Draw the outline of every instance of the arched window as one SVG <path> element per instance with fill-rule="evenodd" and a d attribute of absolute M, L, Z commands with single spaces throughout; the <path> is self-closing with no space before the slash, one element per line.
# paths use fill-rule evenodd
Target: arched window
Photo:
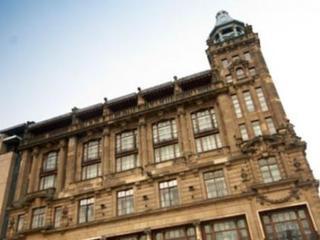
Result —
<path fill-rule="evenodd" d="M 244 78 L 245 77 L 244 70 L 241 68 L 237 68 L 236 71 L 236 75 L 238 79 Z"/>

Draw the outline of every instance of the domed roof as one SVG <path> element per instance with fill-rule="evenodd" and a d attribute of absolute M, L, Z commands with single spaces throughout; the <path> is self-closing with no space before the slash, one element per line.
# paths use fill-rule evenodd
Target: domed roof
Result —
<path fill-rule="evenodd" d="M 214 43 L 217 43 L 229 40 L 230 39 L 244 34 L 244 23 L 240 21 L 236 20 L 231 17 L 230 16 L 228 12 L 224 10 L 220 10 L 216 15 L 216 21 L 214 29 L 210 32 L 209 38 L 213 40 Z"/>

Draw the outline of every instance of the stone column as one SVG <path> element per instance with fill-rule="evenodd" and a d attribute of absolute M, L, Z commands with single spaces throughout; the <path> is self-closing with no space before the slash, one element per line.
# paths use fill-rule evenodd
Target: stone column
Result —
<path fill-rule="evenodd" d="M 65 139 L 64 139 L 60 141 L 59 146 L 58 160 L 57 175 L 56 192 L 58 193 L 63 190 L 65 180 L 66 162 L 66 154 L 67 148 L 66 150 L 67 144 L 67 143 Z"/>
<path fill-rule="evenodd" d="M 39 148 L 37 147 L 33 149 L 32 156 L 32 161 L 31 170 L 29 176 L 29 180 L 28 193 L 33 192 L 38 190 L 38 186 L 37 185 L 39 177 L 39 173 L 41 165 L 41 164 L 38 163 L 41 162 L 39 151 Z"/>
<path fill-rule="evenodd" d="M 152 235 L 151 230 L 152 229 L 148 228 L 144 230 L 144 233 L 146 237 L 146 240 L 152 240 Z"/>
<path fill-rule="evenodd" d="M 111 172 L 110 157 L 110 129 L 109 127 L 105 127 L 103 130 L 102 139 L 102 154 L 101 158 L 102 170 L 102 175 L 106 175 L 110 173 Z"/>
<path fill-rule="evenodd" d="M 148 157 L 148 152 L 147 143 L 148 143 L 147 139 L 146 122 L 145 117 L 141 117 L 139 120 L 138 127 L 138 135 L 139 152 L 139 156 L 140 166 L 144 167 L 149 164 Z"/>
<path fill-rule="evenodd" d="M 221 94 L 217 97 L 216 110 L 216 115 L 219 126 L 220 134 L 219 133 L 221 140 L 223 146 L 228 146 L 230 147 L 230 151 L 233 152 L 237 151 L 236 142 L 235 136 L 237 131 L 237 126 L 235 126 L 234 115 L 230 97 L 226 94 Z"/>
<path fill-rule="evenodd" d="M 76 166 L 77 148 L 77 137 L 75 136 L 69 138 L 68 143 L 67 160 L 65 167 L 66 165 L 66 172 L 65 185 L 67 188 L 67 186 L 75 181 Z"/>
<path fill-rule="evenodd" d="M 27 193 L 28 183 L 28 176 L 30 169 L 30 165 L 31 165 L 30 161 L 31 161 L 30 155 L 30 151 L 28 150 L 23 150 L 21 153 L 21 157 L 17 182 L 15 196 L 14 198 L 16 202 L 18 200 Z"/>
<path fill-rule="evenodd" d="M 193 225 L 195 229 L 196 235 L 196 239 L 198 240 L 202 240 L 202 235 L 200 221 L 198 220 L 199 221 L 195 221 L 194 220 Z"/>
<path fill-rule="evenodd" d="M 181 136 L 181 142 L 183 155 L 184 155 L 187 159 L 189 155 L 190 157 L 191 151 L 190 143 L 189 130 L 187 125 L 186 114 L 185 110 L 183 106 L 179 106 L 178 109 L 178 117 L 180 133 L 179 136 Z"/>

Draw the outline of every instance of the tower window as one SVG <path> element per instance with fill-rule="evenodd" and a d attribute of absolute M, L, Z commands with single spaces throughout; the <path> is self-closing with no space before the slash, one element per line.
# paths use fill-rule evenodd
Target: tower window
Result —
<path fill-rule="evenodd" d="M 255 76 L 256 74 L 256 69 L 254 68 L 250 68 L 249 71 L 250 76 Z"/>
<path fill-rule="evenodd" d="M 274 123 L 271 117 L 267 118 L 266 117 L 266 121 L 268 128 L 270 134 L 275 134 L 277 132 L 275 127 L 274 124 Z"/>
<path fill-rule="evenodd" d="M 233 106 L 234 108 L 235 113 L 237 118 L 241 118 L 242 117 L 242 113 L 239 101 L 237 95 L 232 95 L 231 97 Z"/>
<path fill-rule="evenodd" d="M 240 126 L 239 124 L 240 133 L 242 140 L 245 141 L 249 139 L 249 138 L 246 126 L 244 125 L 246 124 L 241 124 Z"/>
<path fill-rule="evenodd" d="M 268 110 L 268 106 L 263 92 L 262 89 L 263 88 L 256 88 L 256 92 L 258 97 L 259 103 L 262 111 L 266 111 Z"/>
<path fill-rule="evenodd" d="M 250 52 L 245 52 L 244 54 L 244 58 L 245 60 L 250 62 L 251 60 L 251 56 Z"/>
<path fill-rule="evenodd" d="M 243 69 L 241 68 L 237 68 L 236 71 L 236 75 L 238 79 L 241 79 L 245 77 L 245 74 Z"/>
<path fill-rule="evenodd" d="M 246 106 L 248 112 L 254 112 L 255 110 L 255 109 L 251 95 L 249 91 L 245 91 L 244 93 L 243 91 L 244 99 Z"/>
<path fill-rule="evenodd" d="M 252 128 L 255 136 L 261 136 L 262 134 L 260 123 L 259 121 L 253 121 L 252 124 Z"/>
<path fill-rule="evenodd" d="M 227 59 L 222 59 L 221 61 L 224 68 L 227 68 L 229 64 Z"/>

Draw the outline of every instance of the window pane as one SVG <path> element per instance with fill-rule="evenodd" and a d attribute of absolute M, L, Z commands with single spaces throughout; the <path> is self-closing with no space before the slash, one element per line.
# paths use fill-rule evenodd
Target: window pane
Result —
<path fill-rule="evenodd" d="M 178 138 L 177 137 L 177 133 L 176 124 L 175 120 L 167 120 L 169 121 L 160 122 L 154 125 L 153 128 L 153 137 L 154 143 L 157 143 L 166 141 L 174 139 Z"/>
<path fill-rule="evenodd" d="M 83 180 L 88 179 L 97 178 L 95 177 L 101 176 L 101 163 L 97 163 L 95 164 L 91 164 L 83 167 L 82 170 L 82 178 Z"/>
<path fill-rule="evenodd" d="M 86 198 L 88 199 L 84 199 L 80 200 L 79 205 L 79 210 L 78 221 L 79 223 L 83 223 L 88 222 L 94 220 L 94 198 Z"/>
<path fill-rule="evenodd" d="M 160 191 L 160 195 L 161 207 L 168 207 L 173 206 L 179 204 L 179 196 L 178 191 L 177 184 L 176 180 L 171 180 L 169 181 L 161 182 L 159 185 Z"/>
<path fill-rule="evenodd" d="M 125 156 L 119 158 L 118 157 L 116 161 L 117 163 L 117 172 L 124 171 L 137 167 L 138 163 L 138 155 L 136 154 L 133 154 Z"/>
<path fill-rule="evenodd" d="M 54 174 L 55 175 L 50 175 L 42 177 L 41 176 L 40 183 L 40 190 L 43 190 L 55 187 L 55 179 L 56 175 Z"/>
<path fill-rule="evenodd" d="M 118 215 L 123 215 L 132 213 L 134 210 L 133 194 L 133 190 L 131 189 L 127 190 L 118 192 Z"/>
<path fill-rule="evenodd" d="M 237 118 L 241 118 L 242 117 L 242 113 L 239 101 L 237 96 L 235 95 L 233 95 L 231 96 L 234 109 L 235 113 Z"/>
<path fill-rule="evenodd" d="M 44 227 L 45 223 L 45 208 L 37 208 L 33 210 L 32 219 L 32 226 L 33 230 L 35 228 L 39 228 Z"/>
<path fill-rule="evenodd" d="M 172 144 L 174 145 L 169 145 L 162 147 L 157 148 L 154 150 L 155 156 L 155 162 L 160 162 L 172 159 L 177 158 L 181 156 L 180 149 L 180 148 L 178 144 Z"/>
<path fill-rule="evenodd" d="M 84 161 L 94 160 L 99 158 L 100 156 L 100 140 L 94 140 L 89 142 L 85 144 L 84 145 Z"/>
<path fill-rule="evenodd" d="M 268 108 L 264 94 L 261 88 L 257 88 L 256 91 L 258 98 L 260 106 L 262 111 L 267 111 L 268 109 Z"/>
<path fill-rule="evenodd" d="M 239 125 L 240 132 L 242 140 L 246 141 L 246 140 L 250 139 L 249 138 L 246 126 L 244 124 L 240 124 L 242 125 Z"/>
<path fill-rule="evenodd" d="M 203 152 L 216 149 L 219 148 L 223 147 L 222 146 L 220 139 L 219 134 L 212 134 L 214 135 L 210 135 L 203 137 L 197 138 L 196 140 L 197 152 Z"/>
<path fill-rule="evenodd" d="M 57 207 L 56 209 L 55 207 L 54 220 L 54 227 L 61 227 L 62 213 L 62 207 Z"/>
<path fill-rule="evenodd" d="M 20 215 L 19 214 L 17 221 L 17 232 L 21 232 L 24 228 L 25 216 L 24 214 Z"/>
<path fill-rule="evenodd" d="M 253 123 L 252 121 L 252 126 L 254 134 L 256 135 L 254 136 L 261 136 L 262 134 L 261 128 L 260 126 L 260 122 L 258 121 L 254 121 Z"/>
<path fill-rule="evenodd" d="M 224 170 L 217 170 L 217 171 L 205 173 L 204 176 L 206 188 L 207 188 L 207 192 L 208 198 L 214 198 L 224 196 L 228 194 L 227 189 L 225 182 L 223 171 Z"/>
<path fill-rule="evenodd" d="M 264 182 L 266 183 L 270 182 L 277 181 L 281 180 L 281 176 L 280 171 L 278 167 L 278 165 L 274 157 L 272 157 L 268 158 L 259 160 L 260 171 Z"/>
<path fill-rule="evenodd" d="M 43 171 L 45 172 L 55 170 L 57 165 L 57 152 L 50 152 L 47 156 L 43 163 Z"/>
<path fill-rule="evenodd" d="M 254 112 L 255 110 L 255 109 L 251 95 L 249 91 L 245 91 L 247 92 L 243 92 L 244 99 L 247 109 L 248 112 Z"/>
<path fill-rule="evenodd" d="M 135 130 L 131 130 L 133 131 L 128 131 L 121 133 L 116 136 L 117 141 L 117 145 L 116 148 L 118 153 L 127 151 L 131 150 L 136 149 L 136 137 L 137 131 Z"/>
<path fill-rule="evenodd" d="M 276 131 L 272 118 L 266 118 L 266 121 L 269 131 L 270 134 L 275 134 L 276 132 Z"/>

